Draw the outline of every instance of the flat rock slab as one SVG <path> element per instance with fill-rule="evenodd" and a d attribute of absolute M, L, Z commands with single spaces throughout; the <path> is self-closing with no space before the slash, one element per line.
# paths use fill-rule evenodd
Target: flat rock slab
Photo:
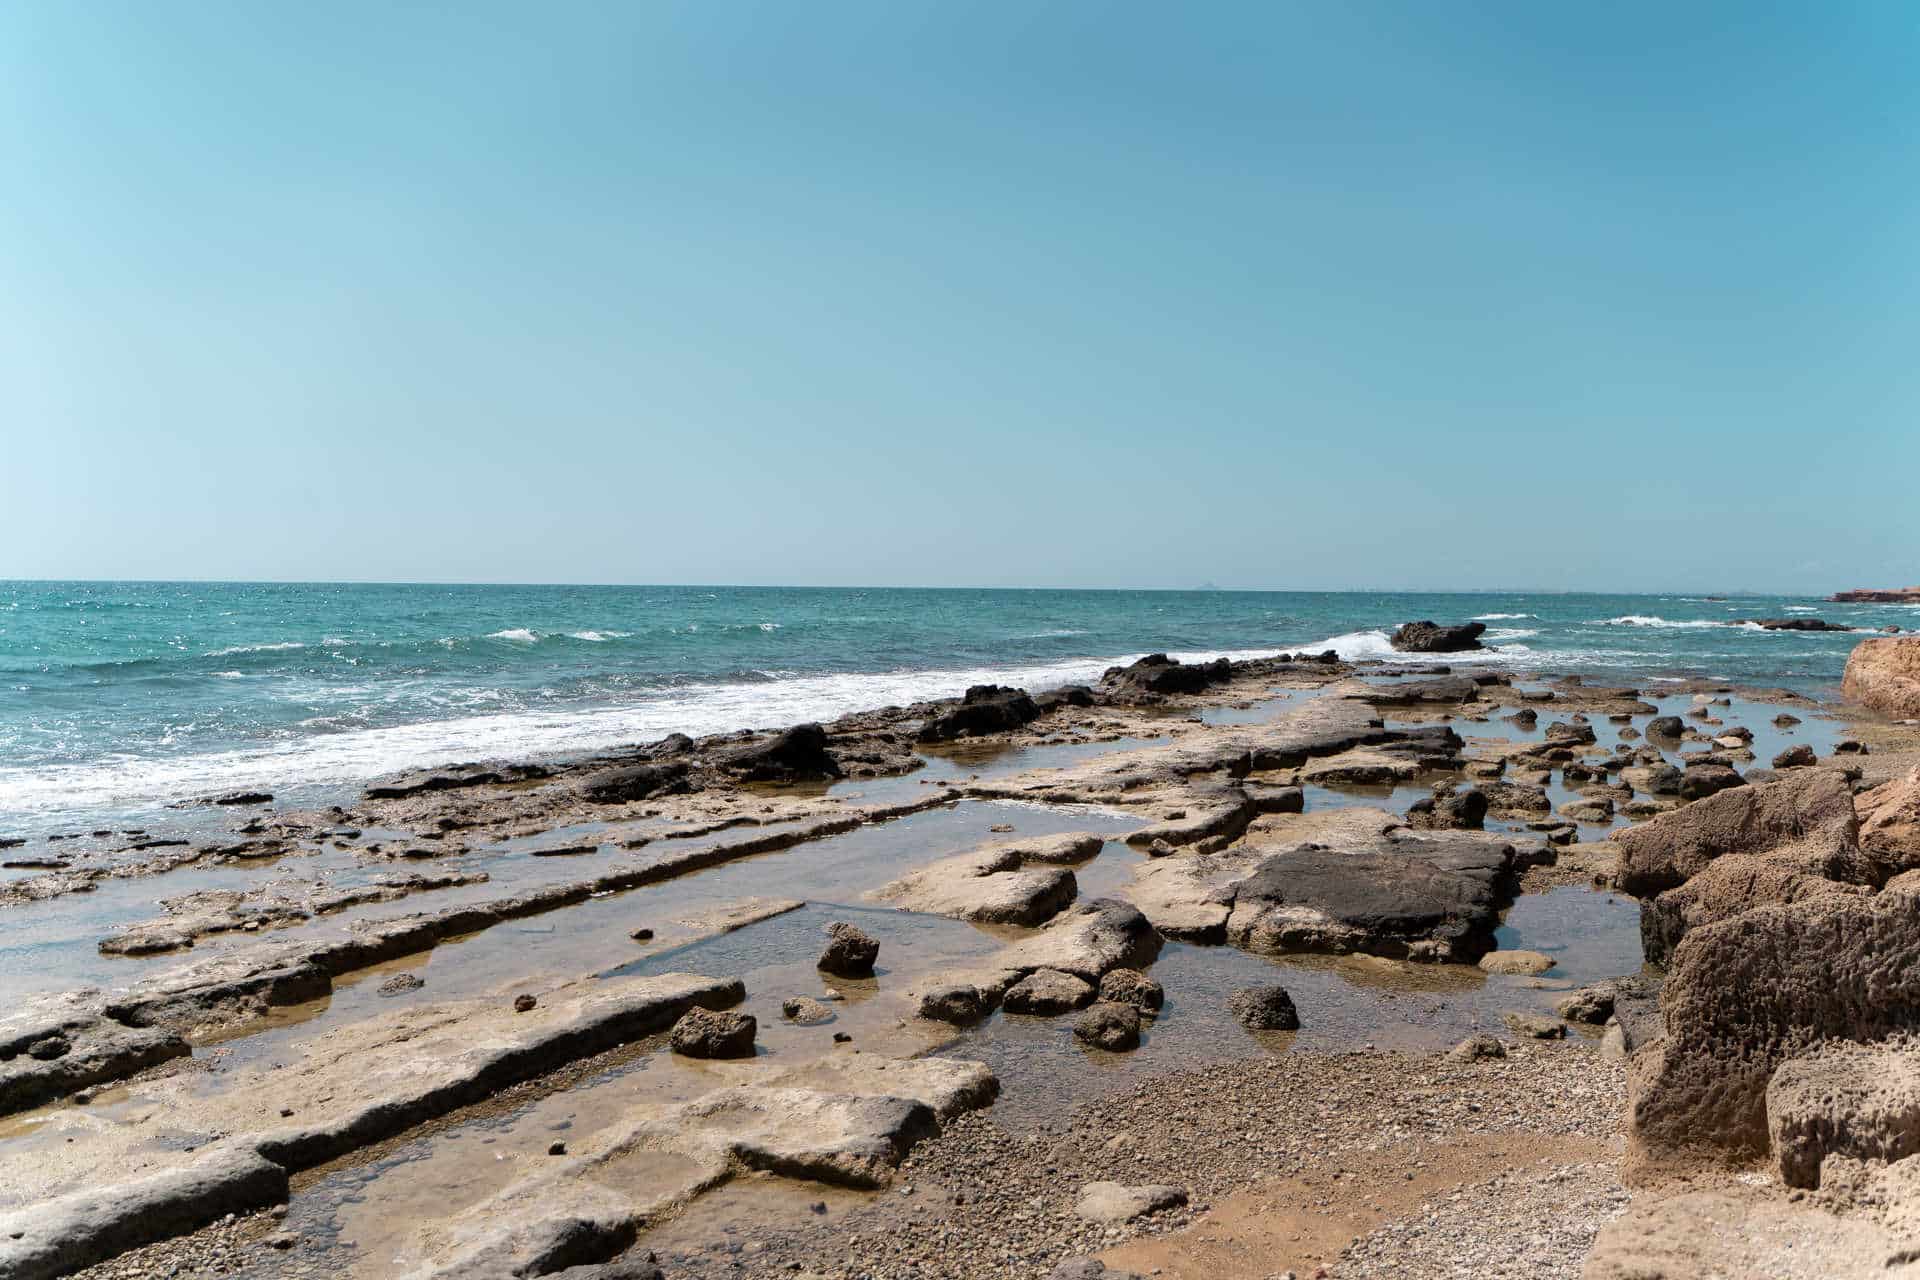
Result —
<path fill-rule="evenodd" d="M 1094 835 L 1071 835 L 1046 842 L 1026 841 L 999 842 L 930 864 L 875 891 L 871 896 L 904 909 L 982 923 L 1037 925 L 1052 917 L 1078 895 L 1075 874 L 1060 862 L 1082 861 L 1098 853 L 1102 840 Z"/>
<path fill-rule="evenodd" d="M 1311 846 L 1275 854 L 1238 887 L 1226 928 L 1228 940 L 1241 948 L 1266 954 L 1363 952 L 1388 957 L 1441 961 L 1473 959 L 1490 948 L 1499 908 L 1510 898 L 1515 859 L 1513 844 L 1475 833 L 1433 832 L 1417 836 L 1393 834 L 1359 845 L 1331 849 Z"/>
<path fill-rule="evenodd" d="M 143 1088 L 143 1113 L 126 1124 L 69 1124 L 72 1139 L 0 1163 L 0 1200 L 15 1204 L 41 1199 L 62 1187 L 89 1187 L 107 1195 L 123 1183 L 186 1169 L 191 1156 L 165 1147 L 166 1135 L 216 1133 L 291 1172 L 305 1170 L 491 1096 L 505 1087 L 667 1027 L 692 1007 L 726 1007 L 745 995 L 739 980 L 668 974 L 577 982 L 542 994 L 533 1010 L 519 1014 L 505 995 L 397 1008 L 314 1037 L 297 1060 L 232 1072 L 212 1094 L 187 1076 L 156 1080 Z M 228 1211 L 209 1198 L 209 1216 L 180 1230 L 210 1222 Z M 169 1220 L 185 1222 L 192 1216 L 183 1209 Z"/>
<path fill-rule="evenodd" d="M 37 1280 L 69 1274 L 131 1249 L 195 1230 L 230 1213 L 245 1213 L 285 1201 L 288 1194 L 288 1171 L 241 1143 L 222 1143 L 179 1167 L 78 1192 L 0 1214 L 0 1274 L 12 1280 Z"/>

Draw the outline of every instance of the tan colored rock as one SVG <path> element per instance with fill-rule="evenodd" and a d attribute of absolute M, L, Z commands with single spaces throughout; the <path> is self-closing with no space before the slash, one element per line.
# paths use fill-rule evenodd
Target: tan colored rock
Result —
<path fill-rule="evenodd" d="M 1913 1280 L 1920 1275 L 1920 1262 L 1908 1259 L 1901 1239 L 1878 1225 L 1750 1194 L 1696 1192 L 1677 1196 L 1644 1200 L 1599 1232 L 1581 1274 L 1584 1280 L 1870 1280 Z"/>
<path fill-rule="evenodd" d="M 1630 1123 L 1635 1141 L 1649 1154 L 1693 1150 L 1736 1158 L 1756 1158 L 1767 1153 L 1766 1088 L 1778 1065 L 1828 1040 L 1872 1041 L 1920 1027 L 1920 895 L 1884 892 L 1871 896 L 1818 896 L 1792 904 L 1764 906 L 1691 931 L 1676 948 L 1660 1003 L 1666 1033 L 1634 1052 L 1629 1080 Z"/>
<path fill-rule="evenodd" d="M 1857 645 L 1850 656 L 1843 675 L 1842 690 L 1845 697 L 1891 717 L 1906 718 L 1920 717 L 1920 637 L 1904 637 L 1864 640 Z"/>
<path fill-rule="evenodd" d="M 1515 949 L 1489 952 L 1478 960 L 1478 967 L 1485 972 L 1492 974 L 1529 976 L 1544 973 L 1555 966 L 1556 961 L 1551 957 L 1536 951 Z"/>
<path fill-rule="evenodd" d="M 1083 859 L 1098 851 L 1101 843 L 1096 836 L 1068 836 L 1043 845 L 1032 841 L 1000 842 L 942 860 L 895 880 L 870 896 L 909 910 L 978 922 L 1034 926 L 1050 918 L 1077 896 L 1077 884 L 1073 871 L 1053 863 Z"/>
<path fill-rule="evenodd" d="M 1766 1090 L 1766 1112 L 1773 1155 L 1783 1183 L 1810 1189 L 1822 1185 L 1822 1162 L 1833 1155 L 1888 1164 L 1920 1153 L 1920 1047 L 1905 1039 L 1866 1045 L 1838 1041 L 1822 1044 L 1807 1054 L 1781 1064 Z"/>
<path fill-rule="evenodd" d="M 1888 781 L 1855 797 L 1855 807 L 1859 816 L 1861 845 L 1896 874 L 1920 867 L 1920 767 L 1902 777 Z"/>
<path fill-rule="evenodd" d="M 1871 888 L 1830 879 L 1825 873 L 1831 866 L 1831 849 L 1818 839 L 1753 854 L 1727 854 L 1681 885 L 1662 893 L 1642 906 L 1641 933 L 1647 960 L 1663 965 L 1688 932 L 1703 925 L 1732 918 L 1754 908 L 1774 903 L 1792 903 L 1819 896 L 1869 896 Z"/>
<path fill-rule="evenodd" d="M 1857 825 L 1851 792 L 1843 776 L 1831 770 L 1807 769 L 1773 782 L 1721 791 L 1685 807 L 1611 834 L 1610 839 L 1622 847 L 1618 878 L 1621 890 L 1645 898 L 1683 883 L 1721 855 L 1754 852 L 1802 841 L 1827 851 L 1829 879 L 1866 880 L 1857 860 Z"/>

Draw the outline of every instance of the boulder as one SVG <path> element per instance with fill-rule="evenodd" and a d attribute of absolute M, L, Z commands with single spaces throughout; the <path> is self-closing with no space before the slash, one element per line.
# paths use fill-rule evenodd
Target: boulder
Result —
<path fill-rule="evenodd" d="M 1059 865 L 1027 865 L 1029 861 L 1038 862 L 1033 849 L 1021 841 L 1001 842 L 940 861 L 892 882 L 872 895 L 908 910 L 977 922 L 1036 926 L 1051 917 L 1077 897 L 1078 889 L 1074 872 Z M 1072 836 L 1053 840 L 1048 847 L 1058 846 L 1063 856 L 1084 855 L 1085 846 L 1098 853 L 1100 838 Z"/>
<path fill-rule="evenodd" d="M 1125 667 L 1109 668 L 1099 682 L 1110 700 L 1122 703 L 1157 703 L 1169 695 L 1198 693 L 1231 677 L 1231 664 L 1225 658 L 1206 663 L 1186 664 L 1163 653 L 1148 655 Z"/>
<path fill-rule="evenodd" d="M 1228 1000 L 1228 1009 L 1239 1022 L 1250 1030 L 1263 1031 L 1296 1031 L 1300 1025 L 1297 1009 L 1285 988 L 1275 984 L 1243 989 L 1234 993 Z"/>
<path fill-rule="evenodd" d="M 842 777 L 842 769 L 828 748 L 828 737 L 823 727 L 816 723 L 803 723 L 725 754 L 719 760 L 720 766 L 742 781 L 789 782 Z"/>
<path fill-rule="evenodd" d="M 1871 1042 L 1920 1028 L 1920 895 L 1890 890 L 1871 896 L 1833 895 L 1762 907 L 1691 930 L 1675 950 L 1660 1004 L 1666 1034 L 1636 1053 L 1630 1080 L 1630 1120 L 1636 1139 L 1650 1152 L 1708 1148 L 1736 1158 L 1756 1158 L 1768 1151 L 1766 1088 L 1778 1066 L 1828 1040 Z"/>
<path fill-rule="evenodd" d="M 735 1058 L 753 1056 L 757 1025 L 754 1016 L 736 1011 L 715 1011 L 695 1007 L 688 1011 L 673 1027 L 670 1034 L 670 1047 L 674 1053 L 697 1058 Z"/>
<path fill-rule="evenodd" d="M 1621 772 L 1621 780 L 1636 792 L 1648 795 L 1675 796 L 1680 794 L 1683 777 L 1682 770 L 1666 763 L 1625 767 Z"/>
<path fill-rule="evenodd" d="M 1857 828 L 1851 792 L 1842 778 L 1829 770 L 1805 770 L 1777 781 L 1718 794 L 1609 836 L 1621 849 L 1618 882 L 1622 891 L 1644 898 L 1681 884 L 1723 854 L 1756 852 L 1787 844 L 1815 839 L 1831 850 L 1836 871 L 1857 843 Z"/>
<path fill-rule="evenodd" d="M 1816 840 L 1785 845 L 1758 853 L 1738 853 L 1722 856 L 1680 886 L 1663 892 L 1642 906 L 1640 926 L 1645 957 L 1654 964 L 1666 964 L 1686 933 L 1703 925 L 1733 918 L 1750 909 L 1771 903 L 1789 903 L 1822 896 L 1865 896 L 1873 891 L 1867 886 L 1837 881 L 1828 874 L 1834 866 L 1831 847 Z"/>
<path fill-rule="evenodd" d="M 1822 1162 L 1831 1154 L 1888 1164 L 1920 1153 L 1920 1045 L 1900 1039 L 1873 1044 L 1830 1041 L 1781 1064 L 1766 1087 L 1765 1106 L 1770 1144 L 1782 1181 L 1790 1187 L 1819 1188 Z"/>
<path fill-rule="evenodd" d="M 1497 813 L 1547 813 L 1552 807 L 1550 799 L 1544 788 L 1525 783 L 1511 782 L 1481 783 L 1478 789 L 1486 799 L 1489 811 Z"/>
<path fill-rule="evenodd" d="M 1798 744 L 1784 750 L 1773 757 L 1771 762 L 1773 769 L 1780 770 L 1814 766 L 1818 761 L 1812 746 L 1805 744 Z"/>
<path fill-rule="evenodd" d="M 824 972 L 843 977 L 864 977 L 872 975 L 879 948 L 879 942 L 849 922 L 833 922 L 827 926 L 828 943 L 816 964 Z"/>
<path fill-rule="evenodd" d="M 1602 983 L 1574 991 L 1555 1002 L 1555 1012 L 1565 1020 L 1595 1026 L 1604 1025 L 1613 1016 L 1616 1002 L 1616 987 L 1611 983 Z"/>
<path fill-rule="evenodd" d="M 928 718 L 917 735 L 920 742 L 931 743 L 1004 732 L 1019 728 L 1037 718 L 1041 712 L 1033 699 L 1023 689 L 991 685 L 977 685 L 969 688 L 961 700 L 943 705 L 947 708 Z"/>
<path fill-rule="evenodd" d="M 1697 800 L 1721 791 L 1746 785 L 1745 780 L 1737 771 L 1723 763 L 1690 763 L 1683 772 L 1680 790 L 1680 797 L 1687 800 Z"/>
<path fill-rule="evenodd" d="M 1603 1227 L 1594 1241 L 1581 1273 L 1583 1280 L 1913 1280 L 1920 1272 L 1903 1237 L 1872 1223 L 1737 1190 L 1638 1196 L 1625 1214 Z"/>
<path fill-rule="evenodd" d="M 1878 868 L 1897 874 L 1920 867 L 1920 769 L 1915 769 L 1902 777 L 1890 780 L 1855 797 L 1855 806 L 1859 819 L 1859 842 Z"/>
<path fill-rule="evenodd" d="M 1390 638 L 1390 644 L 1396 651 L 1425 653 L 1475 651 L 1484 649 L 1478 638 L 1486 632 L 1484 623 L 1472 622 L 1455 625 L 1441 625 L 1428 620 L 1406 623 L 1396 629 Z"/>
<path fill-rule="evenodd" d="M 1362 952 L 1394 958 L 1473 960 L 1490 948 L 1498 911 L 1510 895 L 1515 866 L 1515 847 L 1493 836 L 1464 832 L 1429 832 L 1416 836 L 1392 834 L 1331 848 L 1309 845 L 1274 854 L 1237 887 L 1225 928 L 1227 940 L 1244 949 L 1267 954 Z"/>
<path fill-rule="evenodd" d="M 1409 825 L 1416 829 L 1482 829 L 1489 804 L 1487 796 L 1475 787 L 1449 788 L 1450 789 L 1414 802 L 1408 810 Z"/>
<path fill-rule="evenodd" d="M 1110 971 L 1101 978 L 1099 986 L 1099 998 L 1103 1001 L 1128 1004 L 1145 1013 L 1153 1013 L 1162 1008 L 1164 1003 L 1164 991 L 1160 984 L 1136 970 L 1123 968 Z"/>
<path fill-rule="evenodd" d="M 1095 988 L 1082 978 L 1056 970 L 1042 969 L 1030 974 L 1008 989 L 1003 998 L 1003 1004 L 1007 1012 L 1047 1016 L 1068 1012 L 1093 1002 Z"/>
<path fill-rule="evenodd" d="M 1150 1214 L 1185 1205 L 1189 1198 L 1184 1188 L 1167 1185 L 1145 1185 L 1131 1186 L 1108 1181 L 1085 1184 L 1075 1205 L 1075 1214 L 1088 1222 L 1107 1224 L 1127 1222 Z"/>
<path fill-rule="evenodd" d="M 1684 721 L 1677 715 L 1663 715 L 1650 720 L 1645 731 L 1650 738 L 1679 739 L 1685 734 Z"/>
<path fill-rule="evenodd" d="M 1140 1018 L 1138 1010 L 1127 1004 L 1100 1002 L 1089 1007 L 1074 1023 L 1073 1034 L 1079 1041 L 1104 1050 L 1117 1052 L 1136 1048 L 1140 1041 Z"/>
<path fill-rule="evenodd" d="M 1856 646 L 1849 657 L 1843 677 L 1842 691 L 1847 698 L 1888 716 L 1898 718 L 1920 718 L 1920 637 L 1904 637 L 1864 640 Z"/>
<path fill-rule="evenodd" d="M 612 804 L 646 800 L 657 796 L 687 790 L 689 766 L 681 761 L 646 763 L 616 768 L 589 776 L 579 784 L 578 791 L 582 798 L 593 803 Z"/>

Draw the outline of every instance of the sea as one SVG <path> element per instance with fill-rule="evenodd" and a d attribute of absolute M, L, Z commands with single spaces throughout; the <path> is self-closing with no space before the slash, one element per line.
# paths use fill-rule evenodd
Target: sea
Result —
<path fill-rule="evenodd" d="M 1489 651 L 1447 661 L 1631 680 L 1701 676 L 1831 695 L 1859 634 L 1776 632 L 1736 623 L 1747 617 L 1816 617 L 1866 630 L 1920 626 L 1920 607 L 1830 604 L 1811 597 L 1593 594 L 1026 590 L 226 583 L 0 582 L 0 836 L 138 819 L 184 799 L 247 788 L 313 798 L 403 768 L 477 759 L 567 756 L 681 732 L 693 735 L 830 718 L 843 712 L 956 694 L 979 682 L 1041 687 L 1094 679 L 1106 668 L 1154 651 L 1191 659 L 1333 649 L 1347 660 L 1434 661 L 1394 653 L 1387 633 L 1404 620 L 1485 621 Z"/>

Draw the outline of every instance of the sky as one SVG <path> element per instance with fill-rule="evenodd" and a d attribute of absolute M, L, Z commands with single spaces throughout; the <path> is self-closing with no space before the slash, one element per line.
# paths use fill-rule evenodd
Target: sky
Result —
<path fill-rule="evenodd" d="M 0 16 L 0 577 L 911 585 L 1825 590 L 1920 581 L 1920 10 L 1911 4 L 1193 3 L 661 2 L 442 4 L 6 0 Z"/>

